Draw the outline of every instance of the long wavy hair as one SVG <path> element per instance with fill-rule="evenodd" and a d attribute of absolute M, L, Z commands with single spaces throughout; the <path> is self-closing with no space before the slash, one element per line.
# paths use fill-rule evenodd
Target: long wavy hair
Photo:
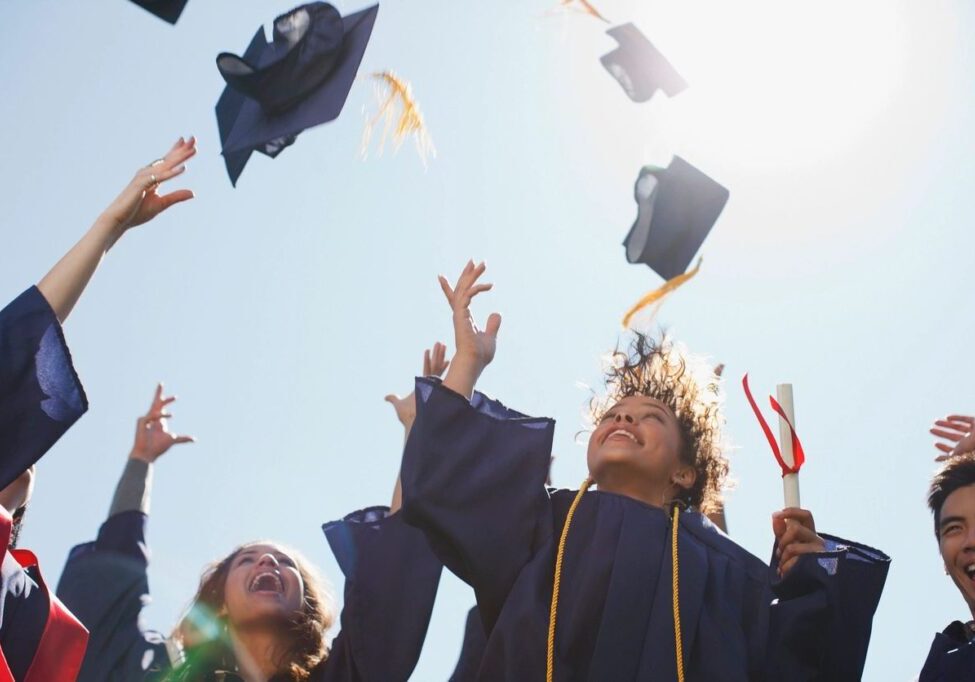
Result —
<path fill-rule="evenodd" d="M 623 398 L 640 395 L 654 398 L 667 406 L 677 418 L 681 440 L 680 460 L 695 469 L 696 477 L 693 486 L 682 494 L 680 501 L 707 514 L 720 510 L 729 472 L 729 465 L 722 436 L 724 421 L 721 406 L 723 397 L 720 388 L 720 379 L 712 367 L 701 358 L 694 356 L 663 334 L 659 340 L 636 331 L 627 350 L 616 349 L 609 357 L 605 374 L 605 393 L 591 398 L 588 415 L 593 425 L 598 424 L 603 414 Z"/>
<path fill-rule="evenodd" d="M 279 548 L 293 558 L 304 584 L 304 597 L 302 608 L 288 624 L 288 638 L 290 645 L 282 653 L 278 664 L 280 675 L 295 682 L 308 680 L 313 671 L 328 655 L 325 634 L 335 620 L 333 600 L 329 590 L 310 562 L 298 553 L 272 542 L 258 541 L 239 546 L 223 559 L 209 566 L 203 573 L 197 592 L 185 614 L 173 632 L 172 639 L 183 648 L 185 659 L 166 679 L 173 682 L 196 682 L 207 678 L 211 672 L 236 670 L 237 665 L 227 630 L 227 617 L 222 614 L 225 603 L 225 586 L 232 563 L 239 553 L 255 544 L 268 544 Z"/>

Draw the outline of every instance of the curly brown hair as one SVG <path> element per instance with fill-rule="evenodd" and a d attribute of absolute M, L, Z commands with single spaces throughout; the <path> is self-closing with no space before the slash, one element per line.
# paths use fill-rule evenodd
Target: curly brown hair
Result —
<path fill-rule="evenodd" d="M 332 597 L 322 579 L 307 560 L 298 553 L 273 542 L 256 541 L 240 545 L 223 559 L 209 566 L 202 575 L 197 593 L 173 634 L 173 638 L 183 647 L 186 660 L 165 679 L 175 682 L 193 682 L 208 678 L 209 674 L 218 670 L 231 670 L 235 668 L 233 649 L 226 634 L 226 616 L 219 615 L 225 605 L 225 585 L 232 563 L 239 553 L 256 544 L 269 544 L 279 548 L 293 559 L 304 584 L 304 598 L 302 611 L 289 623 L 290 647 L 282 653 L 280 664 L 281 673 L 289 680 L 300 682 L 308 680 L 314 670 L 328 655 L 325 635 L 335 619 Z"/>
<path fill-rule="evenodd" d="M 590 400 L 589 417 L 596 425 L 604 413 L 623 398 L 638 395 L 651 397 L 665 404 L 677 418 L 681 439 L 681 460 L 696 470 L 696 480 L 681 501 L 705 514 L 719 511 L 722 506 L 722 495 L 729 473 L 729 462 L 725 455 L 722 434 L 724 420 L 721 410 L 720 380 L 713 368 L 662 334 L 659 340 L 636 331 L 627 351 L 617 349 L 610 355 L 605 377 L 605 393 Z"/>

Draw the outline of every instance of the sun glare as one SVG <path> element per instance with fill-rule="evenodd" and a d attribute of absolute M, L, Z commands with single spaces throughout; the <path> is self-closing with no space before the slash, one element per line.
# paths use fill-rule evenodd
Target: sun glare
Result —
<path fill-rule="evenodd" d="M 648 22 L 648 37 L 666 53 L 691 86 L 659 111 L 666 121 L 657 121 L 683 141 L 699 140 L 748 165 L 794 165 L 837 154 L 893 105 L 906 51 L 904 19 L 896 3 L 889 0 L 856 0 L 809 3 L 762 0 L 743 0 L 739 2 L 673 2 L 654 11 Z"/>

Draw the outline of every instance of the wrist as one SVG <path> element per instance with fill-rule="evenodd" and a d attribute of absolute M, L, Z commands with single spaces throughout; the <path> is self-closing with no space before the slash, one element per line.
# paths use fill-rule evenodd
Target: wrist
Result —
<path fill-rule="evenodd" d="M 148 464 L 153 464 L 156 458 L 148 453 L 133 449 L 129 454 L 128 457 L 129 460 L 134 460 L 142 462 Z"/>
<path fill-rule="evenodd" d="M 109 250 L 127 230 L 126 222 L 106 212 L 101 214 L 96 220 L 91 230 L 102 242 L 105 251 Z"/>

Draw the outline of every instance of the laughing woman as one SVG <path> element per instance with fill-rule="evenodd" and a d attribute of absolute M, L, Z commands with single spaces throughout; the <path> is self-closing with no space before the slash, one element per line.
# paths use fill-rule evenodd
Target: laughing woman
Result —
<path fill-rule="evenodd" d="M 529 418 L 473 390 L 478 377 L 494 357 L 500 316 L 490 315 L 483 331 L 475 326 L 469 309 L 472 298 L 491 287 L 477 282 L 485 267 L 468 263 L 454 288 L 440 278 L 453 315 L 456 351 L 444 381 L 416 380 L 417 414 L 404 455 L 402 471 L 403 511 L 407 521 L 424 530 L 446 566 L 474 588 L 487 642 L 476 680 L 592 680 L 853 681 L 861 677 L 872 620 L 888 570 L 888 557 L 868 547 L 818 534 L 809 511 L 788 508 L 772 516 L 776 547 L 771 567 L 733 542 L 703 516 L 717 505 L 728 466 L 722 451 L 720 398 L 714 373 L 673 345 L 637 336 L 630 353 L 618 353 L 607 378 L 607 401 L 596 406 L 588 453 L 589 476 L 578 491 L 545 489 L 555 424 L 551 419 Z"/>
<path fill-rule="evenodd" d="M 345 578 L 344 606 L 341 615 L 341 631 L 329 646 L 325 634 L 336 618 L 330 596 L 312 566 L 295 551 L 273 542 L 261 541 L 239 546 L 205 572 L 191 606 L 171 638 L 142 628 L 138 617 L 148 597 L 146 527 L 152 466 L 170 447 L 192 439 L 168 432 L 166 406 L 173 401 L 158 389 L 149 412 L 138 421 L 136 440 L 106 519 L 95 541 L 75 547 L 70 554 L 57 593 L 92 633 L 80 680 L 93 682 L 154 681 L 206 682 L 212 680 L 342 682 L 407 680 L 418 660 L 442 570 L 421 532 L 403 524 L 398 513 L 385 507 L 368 508 L 322 527 Z"/>

